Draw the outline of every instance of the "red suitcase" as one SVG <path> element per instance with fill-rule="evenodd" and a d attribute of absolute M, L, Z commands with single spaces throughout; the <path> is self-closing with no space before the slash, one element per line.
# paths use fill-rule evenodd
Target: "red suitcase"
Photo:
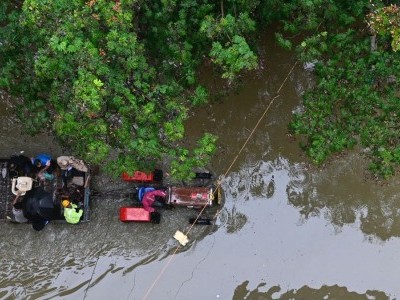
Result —
<path fill-rule="evenodd" d="M 146 182 L 150 182 L 154 181 L 154 176 L 153 172 L 147 173 L 142 172 L 138 171 L 136 171 L 132 174 L 134 175 L 130 175 L 126 172 L 123 172 L 122 175 L 122 179 L 125 181 L 135 181 Z"/>
<path fill-rule="evenodd" d="M 140 207 L 120 207 L 119 217 L 122 222 L 151 222 L 151 213 L 145 210 L 144 208 Z"/>

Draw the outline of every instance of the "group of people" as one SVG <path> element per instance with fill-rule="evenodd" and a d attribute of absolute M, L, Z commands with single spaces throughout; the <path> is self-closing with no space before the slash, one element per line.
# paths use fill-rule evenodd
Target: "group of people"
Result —
<path fill-rule="evenodd" d="M 89 170 L 83 161 L 72 156 L 60 156 L 55 160 L 50 155 L 42 153 L 34 157 L 30 158 L 21 154 L 12 156 L 10 159 L 9 169 L 10 173 L 10 177 L 26 176 L 41 180 L 52 180 L 54 177 L 54 172 L 59 169 L 62 173 L 62 176 L 66 178 L 71 177 L 79 173 L 85 173 Z"/>
<path fill-rule="evenodd" d="M 51 156 L 47 154 L 40 154 L 35 157 L 30 158 L 26 156 L 22 154 L 11 156 L 9 164 L 10 177 L 15 177 L 24 176 L 31 177 L 37 179 L 52 179 L 52 174 L 56 168 L 57 164 L 55 160 L 53 160 Z"/>
<path fill-rule="evenodd" d="M 51 181 L 55 178 L 55 174 L 61 175 L 63 183 L 63 189 L 67 195 L 60 200 L 65 220 L 69 223 L 75 224 L 79 222 L 84 210 L 76 204 L 72 196 L 68 198 L 68 183 L 70 179 L 81 176 L 82 181 L 86 172 L 88 172 L 88 168 L 84 162 L 72 156 L 61 156 L 54 160 L 50 155 L 43 153 L 31 158 L 25 156 L 21 154 L 10 157 L 9 167 L 10 177 L 17 178 L 22 176 L 31 178 L 40 181 Z M 41 192 L 37 192 L 33 191 L 24 196 L 26 194 L 17 189 L 15 198 L 12 203 L 12 209 L 15 222 L 25 222 L 32 221 L 34 230 L 42 230 L 51 218 L 51 210 L 48 217 L 44 217 L 36 214 L 36 216 L 29 212 L 29 206 L 34 207 L 45 201 L 38 196 Z M 48 205 L 54 204 L 51 197 Z M 30 209 L 33 211 L 38 208 Z"/>

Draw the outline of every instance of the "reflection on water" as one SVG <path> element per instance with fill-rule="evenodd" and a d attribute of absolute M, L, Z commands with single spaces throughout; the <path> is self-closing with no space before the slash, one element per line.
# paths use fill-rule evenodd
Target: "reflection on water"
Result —
<path fill-rule="evenodd" d="M 177 242 L 172 238 L 176 230 L 186 231 L 189 227 L 188 219 L 196 214 L 193 210 L 179 209 L 163 212 L 160 225 L 146 224 L 126 224 L 118 221 L 118 208 L 132 203 L 128 191 L 133 187 L 101 176 L 96 179 L 100 192 L 94 199 L 92 220 L 89 224 L 71 225 L 51 224 L 41 232 L 35 232 L 23 225 L 0 224 L 0 298 L 127 299 L 141 299 L 150 291 L 148 299 L 250 299 L 292 299 L 383 299 L 400 297 L 398 253 L 400 246 L 400 210 L 399 177 L 383 185 L 366 179 L 363 158 L 352 154 L 335 159 L 318 169 L 310 166 L 297 144 L 287 133 L 287 125 L 292 111 L 299 108 L 299 97 L 310 84 L 309 75 L 299 68 L 292 75 L 288 84 L 223 182 L 225 201 L 214 226 L 195 226 L 189 235 L 190 243 L 176 252 Z M 271 44 L 266 49 L 270 61 L 255 80 L 250 76 L 244 79 L 245 84 L 234 94 L 197 112 L 187 125 L 188 136 L 197 138 L 205 131 L 219 135 L 219 151 L 212 165 L 213 171 L 223 175 L 236 155 L 289 70 L 291 57 Z M 31 138 L 21 134 L 13 119 L 2 109 L 10 104 L 6 101 L 1 105 L 0 155 L 6 156 L 17 150 L 24 150 L 30 155 L 42 151 L 60 154 L 61 150 L 52 141 L 51 137 Z"/>
<path fill-rule="evenodd" d="M 221 214 L 220 217 L 220 221 L 225 225 L 227 233 L 231 233 L 230 234 L 234 233 L 238 231 L 246 224 L 247 220 L 247 216 L 239 212 L 237 212 L 235 206 L 230 213 L 227 209 L 223 209 Z"/>
<path fill-rule="evenodd" d="M 368 291 L 364 294 L 348 291 L 346 287 L 340 287 L 336 285 L 332 286 L 323 286 L 318 289 L 314 289 L 307 286 L 304 286 L 298 289 L 283 292 L 280 286 L 275 286 L 268 288 L 265 283 L 260 284 L 253 290 L 248 290 L 247 285 L 248 287 L 249 282 L 245 281 L 236 288 L 234 293 L 233 300 L 273 300 L 277 299 L 286 300 L 301 300 L 305 299 L 309 300 L 334 299 L 341 300 L 339 299 L 354 300 L 386 300 L 390 298 L 384 293 L 380 291 Z M 266 290 L 268 291 L 261 291 Z"/>
<path fill-rule="evenodd" d="M 290 203 L 288 195 L 303 195 L 309 186 L 307 183 L 320 172 L 307 170 L 304 164 L 294 164 L 283 158 L 279 158 L 274 161 L 245 165 L 238 171 L 226 177 L 223 183 L 226 198 L 226 202 L 218 220 L 219 230 L 203 239 L 175 257 L 173 261 L 151 292 L 151 299 L 217 299 L 259 299 L 304 299 L 329 299 L 385 299 L 397 297 L 400 293 L 397 279 L 400 275 L 400 267 L 396 264 L 400 242 L 396 238 L 383 243 L 375 239 L 367 239 L 360 229 L 360 217 L 353 223 L 343 223 L 338 231 L 338 226 L 332 223 L 332 215 L 329 208 L 321 206 L 317 214 L 309 214 L 306 219 L 295 205 Z M 163 262 L 155 262 L 144 269 L 139 267 L 135 270 L 136 278 L 142 278 L 142 285 L 136 283 L 131 299 L 141 299 L 163 266 Z M 264 183 L 258 182 L 263 185 L 271 180 L 274 175 L 274 193 L 271 198 L 262 193 L 257 195 L 253 192 L 257 184 L 249 178 L 264 178 Z M 312 176 L 304 176 L 305 171 Z M 313 192 L 318 194 L 318 188 Z"/>
<path fill-rule="evenodd" d="M 103 289 L 111 281 L 117 281 L 116 286 L 120 286 L 118 282 L 125 277 L 136 276 L 136 270 L 154 262 L 161 261 L 169 257 L 176 247 L 176 243 L 172 237 L 178 226 L 183 230 L 189 226 L 188 219 L 194 215 L 193 211 L 186 209 L 179 212 L 173 211 L 164 211 L 160 225 L 123 223 L 118 220 L 118 208 L 124 206 L 132 204 L 132 199 L 121 198 L 117 195 L 104 197 L 101 193 L 94 198 L 92 221 L 86 224 L 75 225 L 50 223 L 43 231 L 39 232 L 32 230 L 31 226 L 24 224 L 1 223 L 0 240 L 0 251 L 2 255 L 0 262 L 0 291 L 1 299 L 51 298 L 58 297 L 69 299 L 98 297 Z M 205 227 L 196 227 L 193 233 L 198 239 L 192 240 L 189 247 L 195 247 L 195 243 L 201 241 L 201 236 L 206 236 L 217 227 L 211 226 Z M 125 291 L 117 291 L 109 296 L 113 299 L 119 299 L 120 293 L 124 295 Z M 125 191 L 132 191 L 133 187 L 126 184 Z M 188 250 L 182 248 L 178 253 Z M 115 184 L 116 188 L 122 184 Z M 106 287 L 106 294 L 110 292 Z"/>
<path fill-rule="evenodd" d="M 344 158 L 335 160 L 335 164 L 329 164 L 320 170 L 303 171 L 295 170 L 292 175 L 293 179 L 288 185 L 287 192 L 289 202 L 299 209 L 300 213 L 306 218 L 323 214 L 326 219 L 336 226 L 338 230 L 346 224 L 360 224 L 360 229 L 366 234 L 384 240 L 400 236 L 400 194 L 396 192 L 399 184 L 399 178 L 394 178 L 384 184 L 369 180 L 359 174 L 365 173 L 363 167 L 366 163 L 360 156 L 350 154 Z"/>

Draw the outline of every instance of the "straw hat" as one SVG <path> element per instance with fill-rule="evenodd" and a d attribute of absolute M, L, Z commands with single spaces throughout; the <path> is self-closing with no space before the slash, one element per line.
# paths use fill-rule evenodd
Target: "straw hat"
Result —
<path fill-rule="evenodd" d="M 63 169 L 67 169 L 69 164 L 69 161 L 66 159 L 62 159 L 60 162 L 60 168 Z"/>
<path fill-rule="evenodd" d="M 57 163 L 62 170 L 64 170 L 68 169 L 68 168 L 70 164 L 70 157 L 66 156 L 59 156 L 57 159 Z"/>

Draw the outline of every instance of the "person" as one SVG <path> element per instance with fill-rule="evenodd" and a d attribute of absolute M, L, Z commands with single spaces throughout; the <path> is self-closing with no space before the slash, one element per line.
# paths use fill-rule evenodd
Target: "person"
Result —
<path fill-rule="evenodd" d="M 147 211 L 151 213 L 155 211 L 155 210 L 152 206 L 156 201 L 156 197 L 162 197 L 164 200 L 165 201 L 167 195 L 165 191 L 163 190 L 155 190 L 147 192 L 146 192 L 143 197 L 142 202 L 143 208 Z"/>
<path fill-rule="evenodd" d="M 55 177 L 52 174 L 55 169 L 54 163 L 51 156 L 47 154 L 41 153 L 43 154 L 40 154 L 34 158 L 32 158 L 32 162 L 34 166 L 37 170 L 38 172 L 37 174 L 39 178 L 51 180 Z"/>
<path fill-rule="evenodd" d="M 26 192 L 24 196 L 24 200 L 22 202 L 22 206 L 24 217 L 31 223 L 33 228 L 37 231 L 43 230 L 49 222 L 55 218 L 56 208 L 53 201 L 53 195 L 42 188 L 44 187 L 36 187 Z"/>
<path fill-rule="evenodd" d="M 14 199 L 12 203 L 12 212 L 14 217 L 14 221 L 18 223 L 24 223 L 28 222 L 28 219 L 24 216 L 22 203 L 20 199 L 21 199 L 21 193 L 18 193 Z"/>
<path fill-rule="evenodd" d="M 39 168 L 44 171 L 51 167 L 51 156 L 47 154 L 40 154 L 33 158 L 32 159 L 32 163 L 38 168 Z"/>
<path fill-rule="evenodd" d="M 64 188 L 67 188 L 67 184 L 69 179 L 75 177 L 84 177 L 85 173 L 88 172 L 88 168 L 84 162 L 72 156 L 61 156 L 57 158 L 57 163 L 61 170 L 61 174 Z"/>
<path fill-rule="evenodd" d="M 10 177 L 29 176 L 30 176 L 33 169 L 33 164 L 30 158 L 25 156 L 22 154 L 23 152 L 19 153 L 21 154 L 16 155 L 12 155 L 9 160 L 9 168 L 10 174 L 9 172 Z"/>
<path fill-rule="evenodd" d="M 57 163 L 61 169 L 62 170 L 70 170 L 73 168 L 81 172 L 85 172 L 84 173 L 88 172 L 88 168 L 84 162 L 83 161 L 72 156 L 61 156 L 57 158 Z"/>
<path fill-rule="evenodd" d="M 67 222 L 71 224 L 75 224 L 79 223 L 80 219 L 83 214 L 83 210 L 82 209 L 78 209 L 78 206 L 67 199 L 62 200 L 62 204 L 64 208 L 64 216 Z"/>

